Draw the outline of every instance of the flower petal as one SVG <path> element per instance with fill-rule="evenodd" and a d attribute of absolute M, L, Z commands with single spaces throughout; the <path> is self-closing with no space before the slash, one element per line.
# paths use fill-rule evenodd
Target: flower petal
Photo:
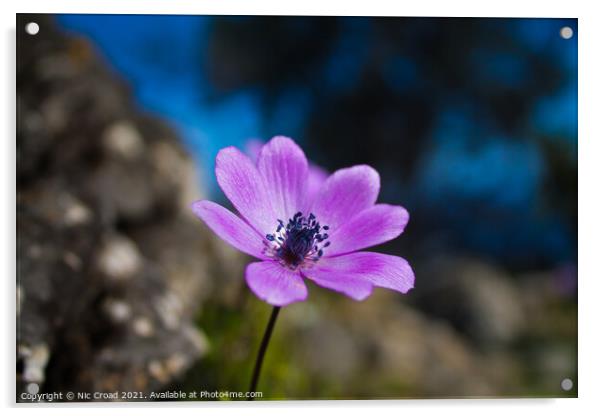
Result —
<path fill-rule="evenodd" d="M 247 283 L 256 296 L 268 303 L 275 306 L 285 306 L 292 303 L 305 300 L 307 297 L 308 291 L 299 272 L 285 267 L 274 261 L 253 262 L 247 266 L 245 275 Z"/>
<path fill-rule="evenodd" d="M 333 228 L 330 232 L 330 239 L 331 245 L 324 250 L 326 256 L 333 256 L 348 253 L 383 243 L 391 240 L 399 236 L 403 231 L 409 219 L 409 214 L 403 207 L 384 204 L 378 204 L 362 211 L 347 222 L 337 228 Z"/>
<path fill-rule="evenodd" d="M 320 286 L 342 293 L 355 300 L 360 301 L 365 299 L 372 293 L 373 285 L 368 281 L 331 267 L 322 260 L 313 267 L 305 269 L 301 272 L 305 277 L 311 280 Z"/>
<path fill-rule="evenodd" d="M 316 264 L 314 268 L 303 271 L 309 278 L 315 279 L 309 276 L 316 270 L 320 273 L 317 277 L 326 278 L 329 272 L 332 276 L 344 276 L 349 279 L 356 279 L 371 283 L 373 285 L 398 291 L 402 293 L 407 293 L 414 285 L 414 274 L 410 266 L 406 260 L 400 257 L 378 253 L 368 252 L 358 252 L 340 256 L 320 259 Z"/>
<path fill-rule="evenodd" d="M 359 165 L 348 168 L 341 169 L 333 173 L 324 183 L 311 210 L 316 216 L 322 225 L 327 225 L 333 230 L 360 212 L 374 205 L 377 198 L 380 186 L 380 177 L 374 169 L 366 165 Z"/>
<path fill-rule="evenodd" d="M 297 211 L 301 210 L 307 184 L 308 168 L 308 162 L 301 148 L 292 139 L 277 135 L 261 148 L 257 161 L 257 167 L 264 179 L 275 213 L 284 221 L 293 216 Z"/>
<path fill-rule="evenodd" d="M 255 257 L 262 259 L 268 258 L 262 253 L 264 248 L 263 237 L 243 220 L 225 208 L 217 204 L 210 201 L 195 201 L 191 207 L 196 216 L 203 220 L 208 227 L 224 241 L 241 251 Z"/>
<path fill-rule="evenodd" d="M 216 157 L 216 177 L 221 189 L 239 212 L 262 236 L 274 231 L 277 217 L 273 211 L 272 204 L 264 180 L 251 160 L 236 148 L 228 147 L 221 150 Z"/>

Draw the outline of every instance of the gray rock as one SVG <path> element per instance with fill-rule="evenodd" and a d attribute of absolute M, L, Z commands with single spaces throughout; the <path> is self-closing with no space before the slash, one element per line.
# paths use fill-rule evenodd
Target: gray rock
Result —
<path fill-rule="evenodd" d="M 419 271 L 420 275 L 425 277 L 415 292 L 413 299 L 417 300 L 422 308 L 431 315 L 448 321 L 457 329 L 468 336 L 482 348 L 498 347 L 512 343 L 525 329 L 526 315 L 519 287 L 513 282 L 513 278 L 504 271 L 483 261 L 464 257 L 444 257 L 431 258 Z"/>
<path fill-rule="evenodd" d="M 17 175 L 17 363 L 17 393 L 34 390 L 34 383 L 40 391 L 108 392 L 117 390 L 145 392 L 161 388 L 178 377 L 207 352 L 208 341 L 192 320 L 211 285 L 207 282 L 213 277 L 206 257 L 222 250 L 206 229 L 188 213 L 188 204 L 200 195 L 193 164 L 174 133 L 164 122 L 140 113 L 133 104 L 126 87 L 106 66 L 88 42 L 64 35 L 55 29 L 49 16 L 34 16 L 43 28 L 45 36 L 29 36 L 19 31 L 17 69 L 18 88 Z M 19 15 L 19 25 L 34 17 Z"/>

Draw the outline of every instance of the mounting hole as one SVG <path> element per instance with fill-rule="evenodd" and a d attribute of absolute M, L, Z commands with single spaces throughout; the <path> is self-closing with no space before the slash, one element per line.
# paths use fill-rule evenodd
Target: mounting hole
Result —
<path fill-rule="evenodd" d="M 564 391 L 568 391 L 572 390 L 573 386 L 573 381 L 569 378 L 564 378 L 561 383 L 561 387 Z"/>
<path fill-rule="evenodd" d="M 572 38 L 573 36 L 573 30 L 571 27 L 567 26 L 560 28 L 560 35 L 562 38 L 567 40 Z"/>
<path fill-rule="evenodd" d="M 26 24 L 25 29 L 26 33 L 27 33 L 30 35 L 35 35 L 39 32 L 39 28 L 40 29 L 38 24 L 34 22 L 30 22 Z"/>
<path fill-rule="evenodd" d="M 36 383 L 29 383 L 26 388 L 27 392 L 33 395 L 37 394 L 39 391 L 39 385 Z"/>

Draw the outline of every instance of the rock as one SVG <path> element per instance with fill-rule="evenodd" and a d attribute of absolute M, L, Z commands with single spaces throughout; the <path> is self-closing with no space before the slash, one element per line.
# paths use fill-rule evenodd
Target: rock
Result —
<path fill-rule="evenodd" d="M 101 273 L 109 279 L 116 281 L 131 278 L 140 270 L 142 262 L 141 255 L 134 242 L 124 236 L 114 235 L 107 238 L 103 243 L 97 258 L 98 268 Z"/>
<path fill-rule="evenodd" d="M 209 344 L 204 334 L 194 324 L 194 316 L 212 286 L 209 282 L 220 267 L 210 269 L 207 257 L 222 252 L 216 240 L 189 212 L 189 203 L 201 195 L 193 164 L 174 132 L 165 122 L 140 113 L 132 102 L 128 89 L 107 67 L 87 41 L 67 36 L 57 30 L 49 16 L 19 16 L 19 28 L 29 18 L 43 26 L 44 36 L 30 36 L 19 31 L 17 69 L 18 90 L 17 167 L 17 346 L 17 393 L 33 390 L 33 382 L 40 391 L 67 392 L 151 391 L 169 384 L 206 353 Z"/>
<path fill-rule="evenodd" d="M 435 320 L 401 301 L 400 295 L 394 292 L 378 289 L 369 299 L 359 303 L 331 296 L 328 304 L 319 299 L 329 295 L 312 293 L 313 305 L 302 304 L 284 311 L 282 327 L 287 332 L 279 337 L 296 340 L 288 348 L 295 352 L 290 362 L 299 364 L 312 382 L 319 386 L 341 386 L 329 392 L 334 397 L 371 398 L 493 396 L 513 392 L 519 375 L 520 363 L 509 358 L 505 353 L 481 351 L 448 323 L 442 320 Z"/>
<path fill-rule="evenodd" d="M 120 121 L 109 126 L 103 134 L 103 144 L 106 150 L 126 159 L 136 159 L 144 154 L 144 141 L 136 127 L 130 121 Z"/>
<path fill-rule="evenodd" d="M 106 298 L 103 304 L 103 309 L 108 317 L 115 323 L 118 324 L 128 322 L 132 315 L 131 306 L 125 301 L 121 299 L 111 298 Z"/>
<path fill-rule="evenodd" d="M 492 265 L 476 259 L 457 257 L 435 257 L 427 262 L 418 272 L 425 277 L 416 289 L 413 297 L 426 312 L 440 319 L 447 320 L 457 329 L 468 336 L 482 348 L 497 347 L 511 343 L 524 331 L 526 316 L 520 290 L 507 273 Z"/>
<path fill-rule="evenodd" d="M 319 324 L 310 326 L 300 339 L 301 341 L 301 350 L 305 352 L 302 362 L 307 363 L 307 370 L 311 372 L 314 376 L 323 373 L 327 373 L 331 378 L 343 380 L 347 378 L 358 369 L 358 364 L 361 363 L 361 353 L 356 346 L 359 340 L 349 331 L 344 328 L 341 323 L 331 320 L 325 320 Z M 315 353 L 319 350 L 319 354 Z"/>
<path fill-rule="evenodd" d="M 35 344 L 29 348 L 24 346 L 20 348 L 20 353 L 27 358 L 25 367 L 23 373 L 23 380 L 27 383 L 35 383 L 39 385 L 45 381 L 45 371 L 49 357 L 49 351 L 47 345 L 43 344 Z"/>

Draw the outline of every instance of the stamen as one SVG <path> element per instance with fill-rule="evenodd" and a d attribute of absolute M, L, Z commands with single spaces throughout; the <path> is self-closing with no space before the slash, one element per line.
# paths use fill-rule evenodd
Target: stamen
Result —
<path fill-rule="evenodd" d="M 275 233 L 266 235 L 266 240 L 270 243 L 266 243 L 265 253 L 278 261 L 285 266 L 294 269 L 303 266 L 307 266 L 314 262 L 318 261 L 324 254 L 324 249 L 331 244 L 327 241 L 329 234 L 320 232 L 329 230 L 329 226 L 321 226 L 314 213 L 310 213 L 306 218 L 302 212 L 297 212 L 286 224 L 278 218 Z"/>

